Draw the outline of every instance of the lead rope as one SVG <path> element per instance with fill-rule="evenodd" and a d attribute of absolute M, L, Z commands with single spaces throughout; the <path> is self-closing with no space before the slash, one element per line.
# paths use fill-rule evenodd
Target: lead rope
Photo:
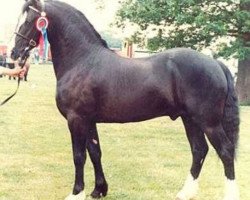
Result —
<path fill-rule="evenodd" d="M 17 87 L 14 93 L 7 98 L 5 100 L 1 102 L 0 106 L 4 105 L 6 103 L 12 98 L 16 95 L 20 85 L 21 78 L 19 76 L 18 78 Z M 24 61 L 21 65 L 20 67 L 23 68 L 25 65 L 28 58 L 28 57 L 29 56 L 25 57 Z"/>

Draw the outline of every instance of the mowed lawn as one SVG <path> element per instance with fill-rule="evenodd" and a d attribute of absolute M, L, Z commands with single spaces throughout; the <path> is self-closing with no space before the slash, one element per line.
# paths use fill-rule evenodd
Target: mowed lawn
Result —
<path fill-rule="evenodd" d="M 56 107 L 54 98 L 55 94 L 55 80 L 52 65 L 32 65 L 30 71 L 28 82 L 22 82 L 17 95 L 9 102 L 0 109 L 0 200 L 61 200 L 71 192 L 74 179 L 74 169 L 72 157 L 70 136 L 65 119 L 61 116 Z M 102 161 L 107 180 L 109 184 L 109 193 L 105 200 L 172 200 L 183 185 L 191 164 L 191 155 L 189 147 L 181 120 L 171 121 L 167 116 L 139 123 L 119 124 L 99 124 L 98 127 L 103 155 Z M 241 107 L 241 124 L 240 141 L 236 166 L 236 172 L 242 200 L 250 200 L 249 184 L 250 176 L 250 107 Z M 222 199 L 224 187 L 224 175 L 222 164 L 211 146 L 200 177 L 200 189 L 197 200 L 217 200 Z M 16 89 L 16 81 L 10 81 L 6 78 L 0 78 L 0 100 L 2 101 Z M 87 159 L 85 171 L 85 179 L 87 199 L 91 199 L 89 195 L 93 189 L 94 183 L 93 170 L 89 159 Z"/>

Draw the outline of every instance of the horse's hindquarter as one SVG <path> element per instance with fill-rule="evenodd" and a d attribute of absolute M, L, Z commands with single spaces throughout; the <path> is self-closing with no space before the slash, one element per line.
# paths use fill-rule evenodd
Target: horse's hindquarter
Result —
<path fill-rule="evenodd" d="M 174 55 L 172 59 L 178 69 L 178 72 L 181 79 L 178 86 L 181 91 L 180 99 L 185 108 L 186 113 L 193 118 L 197 118 L 197 121 L 204 120 L 205 117 L 209 121 L 220 120 L 223 114 L 228 89 L 227 82 L 225 75 L 221 67 L 217 61 L 209 57 L 195 51 L 187 49 L 174 49 Z"/>

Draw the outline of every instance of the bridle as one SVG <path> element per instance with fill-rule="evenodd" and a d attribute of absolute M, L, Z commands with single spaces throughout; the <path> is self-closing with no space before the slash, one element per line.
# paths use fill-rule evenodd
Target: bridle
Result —
<path fill-rule="evenodd" d="M 22 69 L 25 65 L 29 56 L 29 51 L 33 48 L 37 46 L 37 45 L 36 41 L 32 38 L 30 39 L 22 34 L 17 32 L 15 32 L 13 33 L 19 37 L 23 38 L 24 40 L 28 41 L 28 46 L 24 49 L 24 53 L 20 56 L 21 60 L 21 64 L 20 66 Z M 11 98 L 15 96 L 19 88 L 20 83 L 21 79 L 22 78 L 18 77 L 17 87 L 14 93 L 7 98 L 3 101 L 0 103 L 0 107 L 1 106 L 8 102 Z M 35 8 L 31 6 L 29 6 L 30 9 L 40 14 L 41 17 L 37 19 L 39 20 L 42 16 L 42 19 L 46 19 L 45 16 L 46 16 L 45 12 L 41 12 Z M 42 0 L 42 10 L 44 10 L 44 3 Z M 34 34 L 35 36 L 35 33 Z"/>
<path fill-rule="evenodd" d="M 30 42 L 28 44 L 30 45 L 28 46 L 35 47 L 37 46 L 36 40 L 35 42 L 33 39 L 29 39 L 25 36 L 20 33 L 16 32 L 13 33 L 20 37 Z"/>
<path fill-rule="evenodd" d="M 28 45 L 24 50 L 24 51 L 23 55 L 19 56 L 21 57 L 21 62 L 26 59 L 27 60 L 28 55 L 29 57 L 29 51 L 33 48 L 37 46 L 37 44 L 35 40 L 33 39 L 34 37 L 34 35 L 32 39 L 31 37 L 31 39 L 18 32 L 15 31 L 14 34 L 19 37 L 20 37 L 25 40 L 28 41 Z M 39 14 L 41 16 L 37 19 L 39 20 L 41 17 L 42 16 L 47 14 L 43 14 L 46 12 L 41 12 L 32 6 L 29 6 L 30 9 L 35 12 Z M 44 10 L 44 5 L 43 3 L 42 9 Z M 34 34 L 35 36 L 35 33 Z M 25 63 L 24 64 L 25 66 Z"/>
<path fill-rule="evenodd" d="M 22 63 L 20 67 L 23 68 L 26 63 L 27 60 L 29 56 L 29 51 L 33 48 L 37 46 L 37 44 L 35 40 L 34 39 L 30 39 L 20 33 L 16 32 L 14 32 L 14 34 L 28 41 L 28 43 L 27 48 L 26 46 L 22 55 L 20 55 L 21 60 L 19 61 Z M 13 49 L 12 51 L 14 51 Z"/>

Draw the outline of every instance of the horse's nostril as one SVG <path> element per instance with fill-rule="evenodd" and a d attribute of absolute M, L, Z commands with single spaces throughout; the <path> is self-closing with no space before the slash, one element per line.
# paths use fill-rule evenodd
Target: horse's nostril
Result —
<path fill-rule="evenodd" d="M 19 54 L 17 50 L 13 49 L 12 49 L 11 53 L 11 57 L 13 60 L 17 60 L 19 56 Z"/>

